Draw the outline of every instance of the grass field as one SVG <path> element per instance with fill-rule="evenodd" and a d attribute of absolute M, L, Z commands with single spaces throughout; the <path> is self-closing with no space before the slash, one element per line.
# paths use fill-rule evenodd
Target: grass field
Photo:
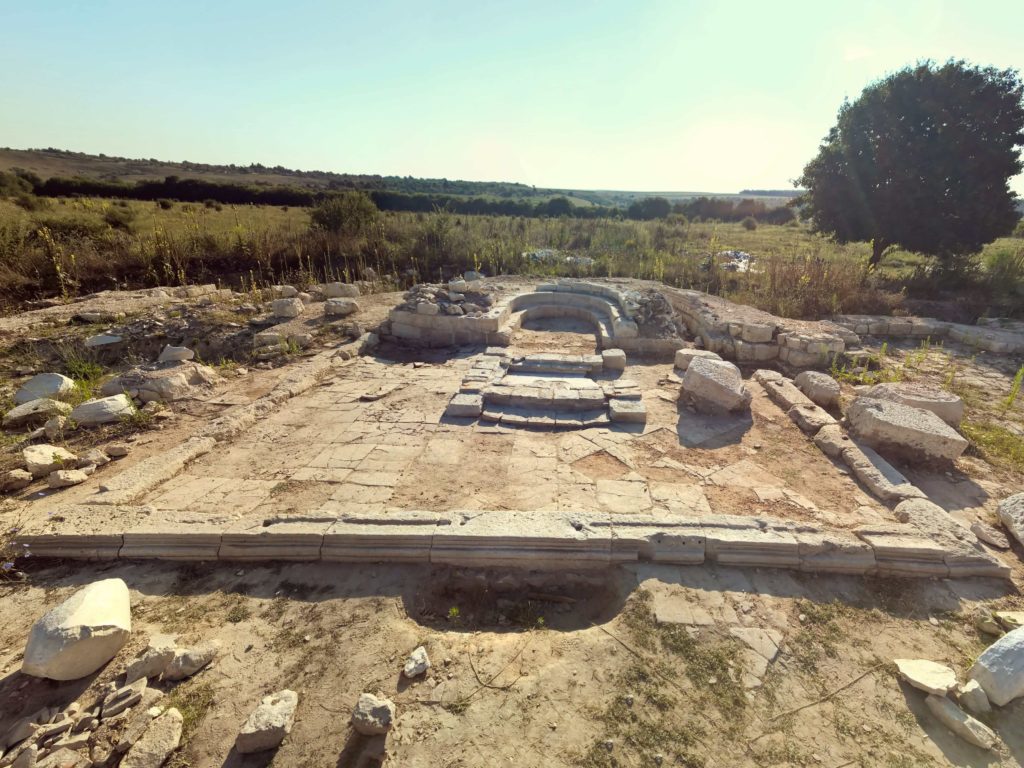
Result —
<path fill-rule="evenodd" d="M 915 285 L 930 260 L 916 253 L 894 252 L 875 270 L 867 269 L 868 244 L 837 245 L 799 225 L 744 227 L 739 224 L 687 221 L 680 217 L 654 221 L 452 215 L 448 213 L 381 213 L 363 236 L 349 237 L 311 229 L 309 209 L 280 207 L 63 198 L 38 200 L 34 211 L 0 198 L 0 298 L 8 304 L 46 296 L 66 296 L 105 288 L 207 282 L 234 286 L 357 278 L 370 269 L 397 284 L 442 280 L 470 268 L 490 274 L 511 273 L 637 277 L 722 294 L 784 316 L 819 317 L 839 312 L 888 312 L 898 307 L 906 285 Z M 969 283 L 958 284 L 960 298 L 1004 314 L 1020 302 L 1024 281 L 1024 240 L 1006 238 L 990 245 L 977 264 L 1002 264 L 998 286 L 987 286 L 983 267 Z M 716 254 L 733 248 L 755 256 L 755 270 L 745 274 L 724 271 Z M 522 253 L 541 248 L 555 249 L 562 255 L 589 257 L 591 264 L 547 263 L 524 259 Z"/>

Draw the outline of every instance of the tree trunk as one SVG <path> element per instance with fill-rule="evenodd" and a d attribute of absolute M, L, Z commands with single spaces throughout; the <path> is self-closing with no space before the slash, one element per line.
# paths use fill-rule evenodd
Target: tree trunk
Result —
<path fill-rule="evenodd" d="M 889 244 L 882 240 L 877 238 L 872 241 L 872 254 L 869 261 L 869 266 L 877 266 Z"/>

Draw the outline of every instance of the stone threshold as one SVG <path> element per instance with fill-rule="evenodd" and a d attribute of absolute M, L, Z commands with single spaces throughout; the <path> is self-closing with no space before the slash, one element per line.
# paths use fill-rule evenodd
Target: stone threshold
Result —
<path fill-rule="evenodd" d="M 690 518 L 671 516 L 653 517 L 577 512 L 459 510 L 444 512 L 394 510 L 381 517 L 315 516 L 292 518 L 220 520 L 184 513 L 161 515 L 148 507 L 121 507 L 118 514 L 145 522 L 133 528 L 104 530 L 94 522 L 95 506 L 62 507 L 45 530 L 23 534 L 17 539 L 34 557 L 86 560 L 146 559 L 193 561 L 254 562 L 263 561 L 422 563 L 485 568 L 502 567 L 557 571 L 601 568 L 641 562 L 687 565 L 711 563 L 733 566 L 786 568 L 800 571 L 868 576 L 952 578 L 975 577 L 1010 578 L 1010 568 L 988 553 L 941 544 L 923 535 L 917 527 L 901 524 L 860 526 L 847 532 L 776 519 L 718 515 Z"/>

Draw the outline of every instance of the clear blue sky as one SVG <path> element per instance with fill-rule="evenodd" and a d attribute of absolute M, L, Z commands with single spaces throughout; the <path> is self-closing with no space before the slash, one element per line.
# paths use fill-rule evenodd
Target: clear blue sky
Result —
<path fill-rule="evenodd" d="M 0 0 L 0 145 L 20 148 L 49 146 L 115 155 L 219 163 L 283 165 L 294 168 L 483 180 L 506 180 L 559 188 L 731 191 L 749 187 L 788 187 L 832 124 L 843 97 L 855 97 L 869 81 L 919 59 L 962 57 L 981 64 L 1024 69 L 1024 0 L 840 2 L 661 2 L 584 0 L 328 2 L 324 0 L 121 2 L 105 0 Z M 1024 194 L 1024 179 L 1017 177 L 1013 187 Z"/>

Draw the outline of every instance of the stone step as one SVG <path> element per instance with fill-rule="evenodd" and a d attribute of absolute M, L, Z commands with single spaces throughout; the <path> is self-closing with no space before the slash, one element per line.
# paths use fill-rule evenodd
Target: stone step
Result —
<path fill-rule="evenodd" d="M 483 390 L 482 394 L 485 408 L 496 406 L 518 408 L 529 410 L 533 409 L 570 412 L 577 411 L 587 411 L 605 408 L 607 399 L 604 390 L 596 385 L 583 389 L 565 389 L 552 387 L 530 386 L 509 386 L 503 383 Z"/>
<path fill-rule="evenodd" d="M 512 359 L 509 364 L 510 371 L 528 372 L 594 374 L 600 373 L 603 369 L 603 359 L 601 355 L 578 355 L 538 354 Z"/>
<path fill-rule="evenodd" d="M 611 423 L 611 419 L 606 409 L 600 408 L 585 410 L 569 410 L 541 407 L 525 407 L 504 405 L 486 404 L 480 418 L 481 423 L 501 424 L 508 426 L 552 430 L 581 429 L 595 427 L 608 427 Z"/>

